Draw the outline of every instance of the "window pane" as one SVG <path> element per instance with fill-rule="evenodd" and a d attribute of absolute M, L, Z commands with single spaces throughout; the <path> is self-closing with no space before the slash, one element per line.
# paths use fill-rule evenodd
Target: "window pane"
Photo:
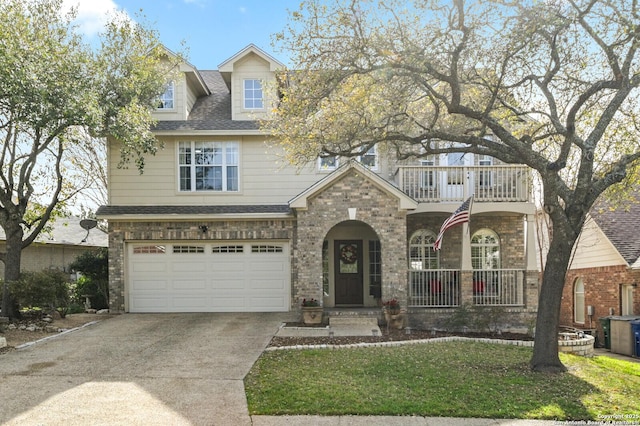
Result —
<path fill-rule="evenodd" d="M 574 318 L 575 322 L 580 323 L 585 323 L 585 302 L 584 285 L 582 279 L 578 278 L 575 283 L 574 290 Z"/>
<path fill-rule="evenodd" d="M 360 158 L 361 165 L 362 164 L 369 168 L 374 169 L 377 167 L 377 159 L 376 148 L 375 146 L 371 148 Z"/>
<path fill-rule="evenodd" d="M 411 237 L 410 244 L 410 268 L 419 270 L 434 269 L 439 269 L 439 252 L 433 251 L 433 245 L 435 241 L 435 234 L 427 230 L 420 230 Z"/>
<path fill-rule="evenodd" d="M 500 248 L 498 236 L 492 230 L 484 229 L 486 230 L 481 230 L 474 234 L 471 239 L 471 257 L 473 269 L 485 270 L 500 269 Z"/>
<path fill-rule="evenodd" d="M 170 82 L 164 92 L 160 97 L 157 108 L 160 109 L 172 109 L 174 106 L 174 82 Z"/>
<path fill-rule="evenodd" d="M 216 185 L 215 172 L 216 167 L 206 166 L 199 166 L 195 168 L 196 172 L 196 190 L 215 190 Z"/>
<path fill-rule="evenodd" d="M 195 144 L 195 164 L 204 165 L 208 165 L 215 164 L 216 158 L 216 151 L 212 143 L 200 142 Z"/>
<path fill-rule="evenodd" d="M 191 189 L 191 168 L 182 166 L 178 169 L 180 169 L 180 179 L 179 177 L 180 189 L 182 191 L 190 191 Z"/>
<path fill-rule="evenodd" d="M 247 109 L 258 109 L 263 108 L 262 93 L 262 85 L 260 80 L 244 80 L 244 107 Z"/>
<path fill-rule="evenodd" d="M 228 144 L 226 148 L 226 164 L 229 165 L 237 165 L 238 163 L 238 147 L 234 144 Z"/>
<path fill-rule="evenodd" d="M 227 191 L 238 191 L 238 168 L 235 166 L 231 166 L 227 167 Z"/>
<path fill-rule="evenodd" d="M 184 165 L 191 164 L 191 143 L 189 142 L 180 142 L 179 147 L 179 164 Z"/>
<path fill-rule="evenodd" d="M 338 163 L 336 157 L 334 156 L 330 156 L 332 157 L 321 157 L 319 160 L 319 166 L 320 170 L 332 170 L 336 168 Z"/>

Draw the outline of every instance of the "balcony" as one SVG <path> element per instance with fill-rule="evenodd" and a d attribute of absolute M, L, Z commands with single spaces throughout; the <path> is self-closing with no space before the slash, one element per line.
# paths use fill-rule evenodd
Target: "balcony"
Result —
<path fill-rule="evenodd" d="M 530 202 L 530 189 L 531 178 L 529 167 L 522 165 L 491 165 L 489 166 L 405 166 L 399 167 L 397 175 L 399 188 L 418 202 L 451 202 L 462 201 L 474 194 L 474 202 Z"/>

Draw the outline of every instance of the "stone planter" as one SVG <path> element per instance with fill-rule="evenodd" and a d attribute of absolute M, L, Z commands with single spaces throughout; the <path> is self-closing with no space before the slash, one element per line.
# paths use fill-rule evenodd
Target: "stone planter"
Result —
<path fill-rule="evenodd" d="M 594 348 L 595 338 L 590 335 L 579 335 L 576 333 L 560 333 L 558 341 L 559 352 L 568 353 L 588 357 L 592 357 L 594 354 Z"/>
<path fill-rule="evenodd" d="M 302 307 L 302 316 L 304 324 L 309 325 L 314 325 L 321 324 L 323 319 L 323 307 Z"/>
<path fill-rule="evenodd" d="M 387 324 L 387 327 L 395 329 L 404 329 L 404 322 L 405 316 L 403 310 L 397 311 L 389 311 L 385 309 L 384 312 L 385 320 Z"/>

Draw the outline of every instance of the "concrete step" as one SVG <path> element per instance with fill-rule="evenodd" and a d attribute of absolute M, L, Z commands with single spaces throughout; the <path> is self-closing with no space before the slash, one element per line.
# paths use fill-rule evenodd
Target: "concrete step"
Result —
<path fill-rule="evenodd" d="M 331 327 L 340 326 L 378 326 L 378 318 L 371 316 L 329 316 L 329 324 Z"/>

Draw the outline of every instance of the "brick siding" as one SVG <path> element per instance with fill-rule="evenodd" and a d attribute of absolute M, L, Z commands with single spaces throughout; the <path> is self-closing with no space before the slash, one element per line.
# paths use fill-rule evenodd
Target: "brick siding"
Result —
<path fill-rule="evenodd" d="M 348 208 L 357 208 L 356 219 L 369 225 L 376 233 L 380 240 L 382 255 L 382 299 L 397 297 L 405 307 L 407 302 L 406 211 L 399 210 L 398 199 L 381 190 L 369 180 L 364 178 L 355 170 L 351 170 L 319 194 L 308 200 L 308 209 L 297 211 L 297 238 L 294 251 L 294 260 L 295 266 L 293 304 L 297 303 L 304 298 L 314 297 L 322 301 L 322 244 L 328 232 L 335 226 L 350 219 Z"/>
<path fill-rule="evenodd" d="M 610 308 L 614 315 L 621 315 L 621 284 L 627 284 L 640 283 L 640 271 L 631 270 L 624 265 L 616 266 L 582 269 L 568 271 L 565 282 L 561 305 L 560 324 L 583 329 L 596 329 L 598 337 L 602 338 L 603 332 L 599 318 L 610 315 Z M 575 323 L 574 318 L 574 284 L 577 278 L 582 278 L 585 294 L 585 323 Z M 634 289 L 634 299 L 633 304 L 634 314 L 640 315 L 640 289 Z M 586 312 L 586 306 L 594 306 L 594 315 L 590 319 Z"/>

